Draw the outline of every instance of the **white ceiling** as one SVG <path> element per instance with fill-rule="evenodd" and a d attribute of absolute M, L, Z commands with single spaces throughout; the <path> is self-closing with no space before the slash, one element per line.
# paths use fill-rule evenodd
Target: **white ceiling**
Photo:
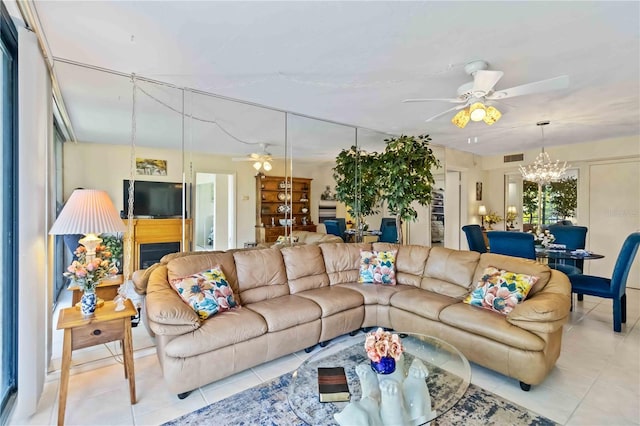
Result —
<path fill-rule="evenodd" d="M 114 70 L 289 111 L 394 134 L 431 134 L 434 143 L 482 155 L 515 153 L 540 148 L 542 140 L 536 121 L 551 120 L 545 131 L 545 146 L 640 135 L 640 2 L 341 2 L 35 1 L 36 9 L 53 56 L 62 92 L 79 141 L 129 143 L 132 89 L 128 78 L 68 64 L 67 60 Z M 214 125 L 197 119 L 215 121 L 236 138 L 249 143 L 270 143 L 270 152 L 283 150 L 285 135 L 284 114 L 187 92 L 184 99 L 185 110 L 197 118 L 185 120 L 185 144 L 199 150 L 242 155 L 259 149 L 232 139 Z M 447 103 L 399 103 L 403 98 L 455 98 L 458 86 L 472 79 L 464 71 L 464 63 L 478 59 L 487 60 L 490 69 L 505 71 L 496 90 L 568 74 L 569 89 L 512 98 L 495 105 L 504 115 L 494 126 L 472 122 L 463 130 L 449 122 L 455 111 L 428 123 L 424 120 L 453 106 Z M 353 143 L 354 129 L 289 115 L 286 135 L 296 157 L 333 158 L 341 148 Z M 138 91 L 138 145 L 181 146 L 183 130 L 181 115 Z M 182 111 L 182 91 L 141 81 L 141 89 L 176 110 Z M 371 148 L 381 146 L 384 135 L 362 130 L 358 140 Z M 467 144 L 467 138 L 478 138 L 478 144 Z"/>

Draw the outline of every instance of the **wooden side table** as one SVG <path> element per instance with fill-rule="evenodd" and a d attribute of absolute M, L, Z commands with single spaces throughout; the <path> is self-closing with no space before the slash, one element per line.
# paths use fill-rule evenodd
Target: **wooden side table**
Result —
<path fill-rule="evenodd" d="M 114 341 L 120 341 L 123 347 L 124 369 L 125 378 L 128 378 L 131 404 L 136 404 L 136 399 L 131 324 L 131 317 L 136 315 L 137 311 L 130 300 L 126 300 L 124 311 L 115 311 L 115 301 L 105 301 L 104 306 L 96 309 L 94 316 L 86 318 L 82 315 L 81 311 L 74 306 L 60 311 L 57 328 L 64 330 L 63 350 L 62 359 L 59 397 L 58 420 L 58 425 L 63 425 L 68 391 L 69 372 L 71 363 L 71 355 L 73 350 Z"/>

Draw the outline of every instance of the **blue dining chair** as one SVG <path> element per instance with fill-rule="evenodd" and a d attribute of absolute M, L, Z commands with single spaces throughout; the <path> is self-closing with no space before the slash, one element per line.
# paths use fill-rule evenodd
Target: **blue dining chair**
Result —
<path fill-rule="evenodd" d="M 487 235 L 489 242 L 489 249 L 491 253 L 523 258 L 535 260 L 536 258 L 534 239 L 534 235 L 530 233 L 505 231 L 488 231 Z"/>
<path fill-rule="evenodd" d="M 613 303 L 613 328 L 615 332 L 621 332 L 621 324 L 626 322 L 626 284 L 628 276 L 640 243 L 640 232 L 636 232 L 631 234 L 625 239 L 615 264 L 611 279 L 608 278 L 581 274 L 569 276 L 572 287 L 572 293 L 583 294 L 612 299 Z"/>
<path fill-rule="evenodd" d="M 383 218 L 381 222 L 380 233 L 378 240 L 380 242 L 397 243 L 398 238 L 397 237 L 396 221 L 395 218 Z"/>
<path fill-rule="evenodd" d="M 549 225 L 549 232 L 554 235 L 555 239 L 554 244 L 564 244 L 568 250 L 584 249 L 586 242 L 586 235 L 588 231 L 588 228 L 583 226 L 569 226 L 561 224 Z M 550 267 L 558 270 L 568 275 L 581 274 L 583 270 L 584 260 L 576 260 L 574 261 L 564 261 L 564 263 L 553 263 L 549 264 Z"/>
<path fill-rule="evenodd" d="M 323 222 L 323 225 L 324 223 L 326 229 L 326 233 L 329 234 L 338 236 L 344 240 L 344 232 L 341 233 L 340 230 L 339 224 L 337 220 L 328 219 Z"/>
<path fill-rule="evenodd" d="M 480 225 L 474 224 L 462 226 L 462 230 L 465 232 L 469 248 L 469 250 L 474 251 L 481 253 L 486 253 L 487 249 Z"/>

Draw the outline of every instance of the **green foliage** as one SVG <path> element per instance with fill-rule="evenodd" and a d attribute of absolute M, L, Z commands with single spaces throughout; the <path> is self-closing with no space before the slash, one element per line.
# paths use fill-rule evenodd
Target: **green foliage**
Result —
<path fill-rule="evenodd" d="M 376 165 L 379 154 L 375 152 L 371 153 L 367 153 L 359 149 L 353 145 L 350 149 L 342 150 L 336 159 L 336 165 L 333 169 L 333 177 L 336 182 L 336 199 L 346 205 L 349 213 L 354 217 L 361 217 L 379 213 L 377 207 L 379 203 L 379 191 L 376 183 L 377 177 Z M 360 188 L 360 191 L 356 191 L 355 188 Z"/>
<path fill-rule="evenodd" d="M 534 216 L 537 212 L 538 196 L 538 187 L 537 183 L 528 181 L 523 181 L 523 218 L 527 219 L 529 223 L 533 223 Z"/>
<path fill-rule="evenodd" d="M 102 244 L 106 246 L 111 253 L 112 259 L 116 260 L 121 258 L 123 253 L 123 240 L 121 236 L 113 235 L 102 235 L 101 237 L 103 241 Z"/>
<path fill-rule="evenodd" d="M 554 214 L 563 219 L 569 217 L 574 217 L 577 206 L 577 178 L 573 177 L 567 177 L 557 182 L 551 182 L 551 193 L 550 195 L 552 207 Z"/>
<path fill-rule="evenodd" d="M 391 213 L 398 216 L 402 220 L 414 221 L 417 217 L 417 212 L 411 205 L 414 201 L 424 206 L 430 203 L 432 199 L 432 189 L 435 182 L 432 172 L 432 168 L 439 168 L 440 164 L 429 145 L 431 139 L 428 135 L 412 136 L 401 135 L 400 137 L 385 140 L 387 145 L 379 160 L 379 185 L 382 200 L 386 203 Z"/>
<path fill-rule="evenodd" d="M 350 149 L 341 151 L 336 160 L 336 165 L 333 170 L 333 176 L 336 182 L 336 199 L 346 204 L 350 214 L 361 217 L 377 213 L 379 202 L 386 202 L 390 212 L 397 216 L 398 241 L 402 244 L 402 236 L 400 224 L 402 220 L 414 221 L 417 217 L 417 211 L 410 205 L 416 201 L 421 205 L 428 205 L 432 199 L 432 189 L 435 182 L 432 172 L 432 168 L 439 168 L 440 164 L 429 145 L 431 139 L 428 135 L 412 136 L 403 135 L 397 138 L 385 139 L 386 147 L 383 153 L 367 153 L 353 145 Z"/>
<path fill-rule="evenodd" d="M 562 179 L 557 182 L 552 182 L 544 187 L 542 193 L 542 213 L 543 219 L 542 223 L 550 223 L 555 218 L 562 219 L 574 216 L 577 205 L 577 178 L 572 176 Z M 538 222 L 538 186 L 536 182 L 523 181 L 523 216 L 527 219 L 528 223 Z"/>

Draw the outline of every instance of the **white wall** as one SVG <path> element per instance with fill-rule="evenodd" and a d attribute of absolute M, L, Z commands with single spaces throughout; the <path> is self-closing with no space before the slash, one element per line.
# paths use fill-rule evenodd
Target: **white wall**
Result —
<path fill-rule="evenodd" d="M 47 364 L 47 330 L 51 329 L 51 303 L 53 284 L 53 258 L 48 254 L 53 253 L 53 238 L 47 234 L 55 216 L 55 201 L 53 189 L 53 179 L 48 178 L 54 174 L 53 159 L 53 140 L 51 130 L 51 87 L 46 66 L 38 47 L 35 35 L 21 27 L 18 29 L 19 41 L 18 67 L 19 95 L 18 106 L 19 110 L 18 179 L 19 190 L 18 205 L 18 307 L 18 395 L 14 416 L 19 419 L 34 414 L 43 388 Z"/>

